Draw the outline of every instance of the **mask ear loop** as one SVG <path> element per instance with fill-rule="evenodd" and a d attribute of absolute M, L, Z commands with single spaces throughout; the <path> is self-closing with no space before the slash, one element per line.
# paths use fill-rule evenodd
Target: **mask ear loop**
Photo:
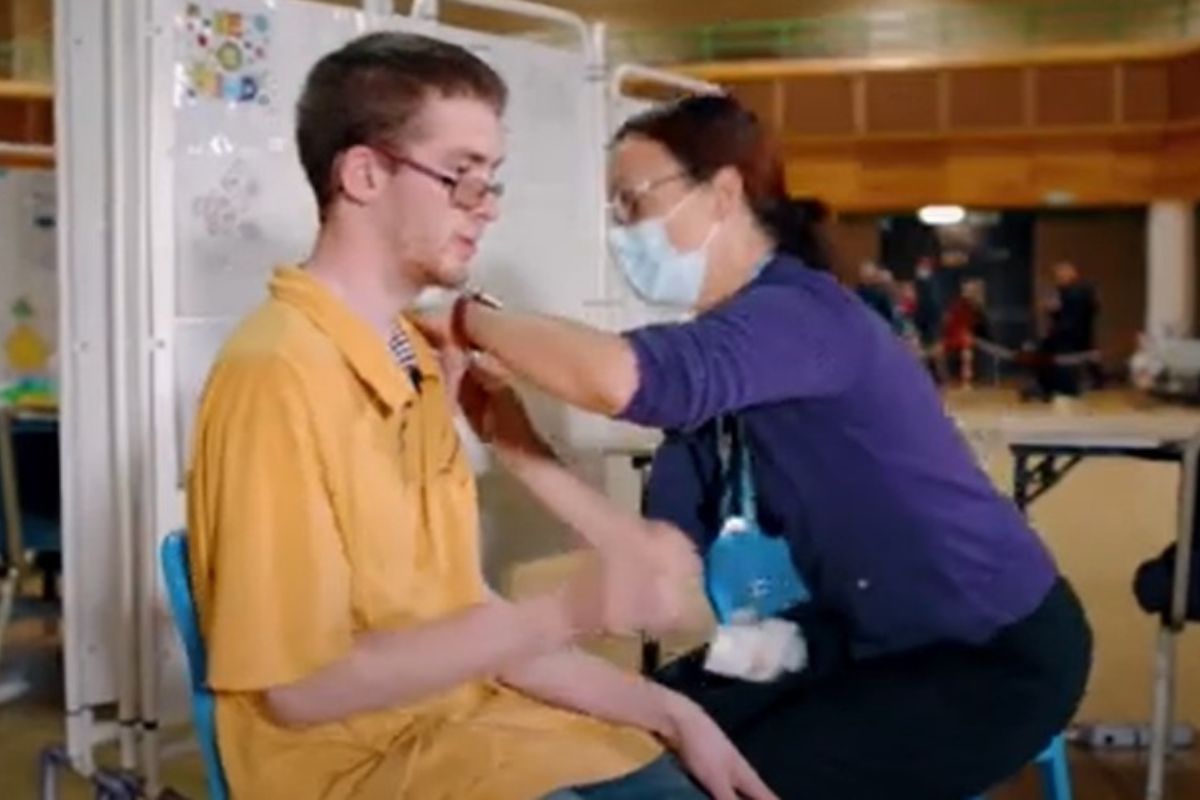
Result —
<path fill-rule="evenodd" d="M 687 202 L 693 198 L 700 188 L 698 185 L 692 187 L 687 194 L 683 197 L 664 215 L 658 218 L 665 227 L 669 222 Z M 720 232 L 724 224 L 724 220 L 717 220 L 711 227 L 703 242 L 691 252 L 707 251 L 716 237 Z"/>

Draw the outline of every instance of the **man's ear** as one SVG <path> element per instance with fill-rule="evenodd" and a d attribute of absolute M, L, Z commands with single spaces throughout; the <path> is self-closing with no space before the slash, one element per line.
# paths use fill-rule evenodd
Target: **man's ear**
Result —
<path fill-rule="evenodd" d="M 333 165 L 333 179 L 340 195 L 355 205 L 366 205 L 382 191 L 387 173 L 378 155 L 368 147 L 355 145 L 338 156 Z"/>

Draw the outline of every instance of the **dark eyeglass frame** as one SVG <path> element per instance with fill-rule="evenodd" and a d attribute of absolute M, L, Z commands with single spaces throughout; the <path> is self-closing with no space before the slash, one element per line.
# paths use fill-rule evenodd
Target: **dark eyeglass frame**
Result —
<path fill-rule="evenodd" d="M 490 196 L 498 200 L 504 196 L 505 188 L 503 182 L 493 181 L 476 174 L 466 173 L 455 175 L 428 166 L 383 146 L 370 144 L 370 148 L 395 164 L 406 167 L 439 183 L 447 189 L 452 204 L 464 211 L 474 211 L 484 204 Z"/>
<path fill-rule="evenodd" d="M 689 175 L 685 172 L 678 172 L 656 178 L 645 180 L 631 188 L 618 190 L 607 203 L 609 217 L 617 225 L 629 225 L 636 221 L 637 213 L 637 204 L 652 191 L 663 186 L 676 181 L 689 179 Z"/>

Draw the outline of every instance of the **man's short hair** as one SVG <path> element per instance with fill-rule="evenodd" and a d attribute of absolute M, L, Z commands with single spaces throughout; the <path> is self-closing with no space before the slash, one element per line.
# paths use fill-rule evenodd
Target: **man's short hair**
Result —
<path fill-rule="evenodd" d="M 333 168 L 338 155 L 353 146 L 382 143 L 404 134 L 430 97 L 479 99 L 501 114 L 507 101 L 507 89 L 502 78 L 486 63 L 462 47 L 420 35 L 395 32 L 381 32 L 365 35 L 324 56 L 310 71 L 296 109 L 296 138 L 300 159 L 323 215 L 338 190 L 333 183 Z"/>

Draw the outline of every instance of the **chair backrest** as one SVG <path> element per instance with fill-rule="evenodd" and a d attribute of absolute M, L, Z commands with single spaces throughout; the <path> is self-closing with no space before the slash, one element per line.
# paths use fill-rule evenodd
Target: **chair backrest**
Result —
<path fill-rule="evenodd" d="M 193 718 L 193 723 L 200 746 L 205 767 L 210 799 L 215 800 L 227 800 L 229 795 L 217 745 L 214 696 L 207 684 L 207 659 L 192 593 L 189 559 L 185 534 L 181 531 L 169 534 L 163 541 L 160 552 L 167 593 L 174 621 L 185 648 L 189 671 Z"/>

